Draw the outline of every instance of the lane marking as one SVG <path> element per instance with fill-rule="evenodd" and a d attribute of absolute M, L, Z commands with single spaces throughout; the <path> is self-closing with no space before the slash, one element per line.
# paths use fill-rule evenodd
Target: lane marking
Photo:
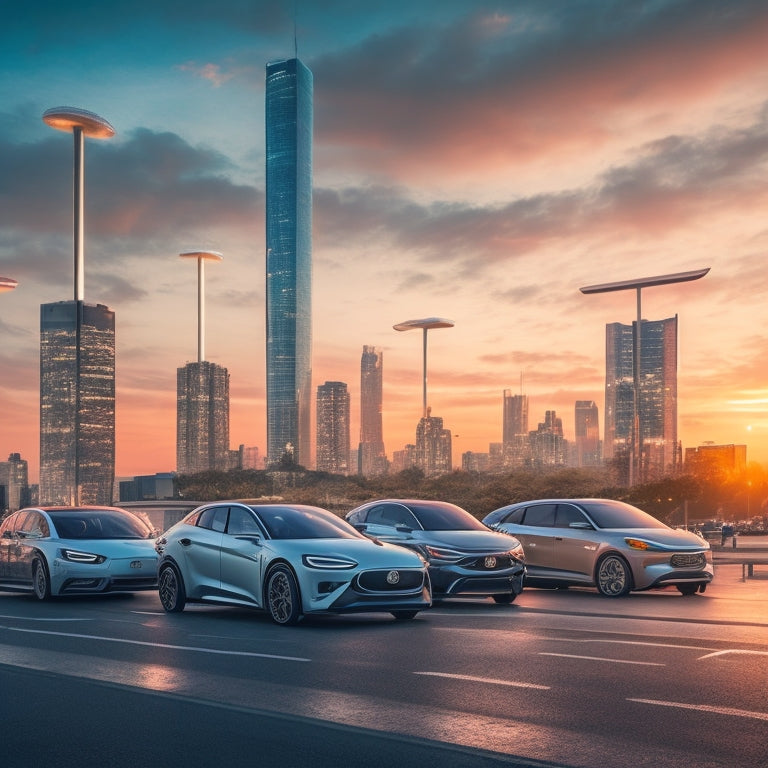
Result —
<path fill-rule="evenodd" d="M 417 671 L 412 674 L 427 676 L 443 677 L 453 679 L 514 687 L 527 688 L 542 690 L 550 690 L 550 686 L 536 684 L 495 679 L 458 674 L 426 671 Z"/>
<path fill-rule="evenodd" d="M 700 657 L 698 660 L 706 659 L 730 654 L 743 655 L 755 655 L 768 656 L 768 651 L 762 651 L 743 649 L 729 649 L 710 653 Z"/>
<path fill-rule="evenodd" d="M 676 708 L 707 712 L 717 714 L 727 715 L 750 718 L 768 721 L 768 713 L 745 710 L 727 707 L 722 707 L 700 704 L 690 704 L 659 700 L 652 700 L 636 698 L 627 698 L 628 701 L 666 707 Z"/>
<path fill-rule="evenodd" d="M 25 633 L 41 634 L 72 638 L 93 640 L 168 649 L 206 653 L 218 655 L 237 656 L 301 662 L 311 662 L 309 658 L 296 657 L 254 652 L 220 650 L 201 647 L 185 646 L 151 642 L 101 636 L 19 628 L 13 627 L 0 627 L 0 629 Z"/>
<path fill-rule="evenodd" d="M 50 618 L 32 617 L 8 615 L 0 614 L 0 619 L 23 620 L 27 621 L 50 622 L 67 622 L 88 621 L 92 621 L 92 619 L 86 618 Z"/>
<path fill-rule="evenodd" d="M 569 658 L 608 662 L 622 664 L 654 666 L 667 666 L 663 663 L 628 660 L 623 660 L 607 658 L 557 653 L 541 652 L 537 655 L 547 656 L 551 656 Z"/>

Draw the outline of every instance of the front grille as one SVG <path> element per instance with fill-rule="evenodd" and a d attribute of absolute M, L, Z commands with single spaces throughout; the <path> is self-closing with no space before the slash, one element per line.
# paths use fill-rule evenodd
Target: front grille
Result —
<path fill-rule="evenodd" d="M 703 567 L 706 563 L 706 556 L 702 553 L 676 554 L 671 557 L 671 566 L 678 568 Z"/>
<path fill-rule="evenodd" d="M 460 565 L 465 568 L 471 570 L 476 570 L 485 572 L 505 570 L 512 567 L 517 563 L 510 556 L 498 554 L 483 554 L 483 555 L 467 558 L 461 561 Z"/>
<path fill-rule="evenodd" d="M 420 570 L 389 569 L 385 570 L 366 571 L 359 574 L 354 580 L 355 589 L 365 592 L 389 593 L 396 592 L 411 592 L 421 590 L 424 584 L 424 572 Z"/>

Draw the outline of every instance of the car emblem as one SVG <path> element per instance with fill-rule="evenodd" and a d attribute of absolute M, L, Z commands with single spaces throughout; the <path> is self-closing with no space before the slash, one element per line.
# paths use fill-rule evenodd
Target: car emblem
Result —
<path fill-rule="evenodd" d="M 400 575 L 398 571 L 394 570 L 389 572 L 388 573 L 386 579 L 388 584 L 393 585 L 398 584 L 400 580 Z"/>
<path fill-rule="evenodd" d="M 131 568 L 138 569 L 142 568 L 142 562 L 138 560 L 134 560 L 136 561 L 131 561 L 130 566 Z"/>
<path fill-rule="evenodd" d="M 497 558 L 493 556 L 487 556 L 484 560 L 484 564 L 487 569 L 492 569 L 496 567 L 497 563 Z"/>

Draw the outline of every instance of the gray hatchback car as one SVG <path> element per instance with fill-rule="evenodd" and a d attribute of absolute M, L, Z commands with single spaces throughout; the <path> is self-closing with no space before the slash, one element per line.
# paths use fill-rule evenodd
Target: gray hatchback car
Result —
<path fill-rule="evenodd" d="M 710 545 L 695 533 L 673 529 L 636 507 L 620 501 L 605 499 L 541 499 L 512 504 L 496 510 L 482 520 L 492 529 L 512 534 L 521 541 L 525 550 L 527 568 L 526 585 L 544 587 L 593 586 L 604 596 L 620 597 L 634 590 L 645 590 L 673 585 L 684 595 L 703 592 L 714 576 Z"/>

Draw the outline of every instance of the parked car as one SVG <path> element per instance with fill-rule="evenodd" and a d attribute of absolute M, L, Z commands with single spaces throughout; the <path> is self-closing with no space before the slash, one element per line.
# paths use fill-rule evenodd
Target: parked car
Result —
<path fill-rule="evenodd" d="M 605 597 L 620 597 L 634 590 L 645 590 L 673 585 L 684 595 L 703 592 L 714 576 L 710 544 L 692 532 L 673 529 L 638 508 L 620 501 L 604 499 L 546 499 L 517 503 L 495 510 L 482 521 L 491 528 L 515 535 L 522 543 L 527 555 L 526 585 L 544 587 L 593 586 Z"/>
<path fill-rule="evenodd" d="M 154 548 L 154 532 L 137 516 L 118 508 L 89 506 L 61 507 L 45 507 L 24 508 L 8 516 L 0 526 L 0 589 L 6 591 L 31 592 L 40 600 L 46 600 L 53 596 L 131 592 L 156 588 L 157 553 Z"/>
<path fill-rule="evenodd" d="M 246 504 L 232 500 L 201 505 L 157 539 L 159 596 L 164 609 L 169 612 L 182 611 L 187 601 L 248 606 L 266 610 L 273 621 L 284 626 L 297 623 L 304 615 L 322 613 L 389 612 L 398 620 L 409 620 L 432 604 L 426 564 L 417 554 L 372 541 L 335 514 L 318 507 L 287 504 Z"/>
<path fill-rule="evenodd" d="M 523 548 L 516 538 L 490 530 L 464 509 L 456 505 L 440 501 L 391 499 L 366 502 L 346 515 L 346 519 L 356 528 L 371 537 L 413 550 L 428 560 L 433 600 L 458 595 L 491 596 L 496 603 L 512 603 L 522 590 L 526 568 Z"/>

